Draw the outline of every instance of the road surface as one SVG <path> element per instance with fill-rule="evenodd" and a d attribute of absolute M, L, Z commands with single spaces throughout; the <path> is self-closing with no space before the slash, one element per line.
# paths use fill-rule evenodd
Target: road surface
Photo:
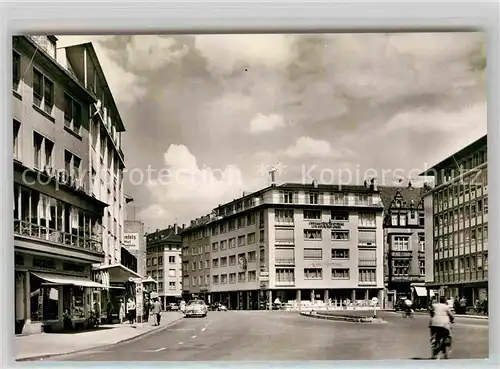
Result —
<path fill-rule="evenodd" d="M 430 354 L 429 344 L 428 321 L 426 315 L 417 315 L 413 318 L 404 319 L 400 314 L 389 312 L 378 313 L 388 323 L 384 324 L 375 324 L 328 321 L 301 316 L 292 312 L 246 311 L 229 311 L 227 312 L 209 312 L 208 318 L 187 318 L 169 328 L 133 341 L 83 353 L 58 357 L 53 359 L 59 361 L 225 361 L 242 360 L 246 361 L 263 360 L 355 360 L 428 359 Z M 488 358 L 488 320 L 480 320 L 468 318 L 457 318 L 453 334 L 454 340 L 452 358 Z"/>

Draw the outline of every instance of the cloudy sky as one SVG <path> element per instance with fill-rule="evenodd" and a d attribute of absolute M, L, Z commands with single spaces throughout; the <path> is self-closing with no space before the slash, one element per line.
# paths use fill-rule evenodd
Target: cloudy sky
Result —
<path fill-rule="evenodd" d="M 321 183 L 362 183 L 363 179 L 376 176 L 381 183 L 392 184 L 398 178 L 415 178 L 417 174 L 486 133 L 485 38 L 481 33 L 403 34 L 382 34 L 281 35 L 85 36 L 59 36 L 59 46 L 91 41 L 95 48 L 127 129 L 122 139 L 128 171 L 125 175 L 127 191 L 141 210 L 139 215 L 150 229 L 162 228 L 174 222 L 185 223 L 209 212 L 217 205 L 269 184 L 267 165 L 282 163 L 277 182 L 317 180 Z"/>

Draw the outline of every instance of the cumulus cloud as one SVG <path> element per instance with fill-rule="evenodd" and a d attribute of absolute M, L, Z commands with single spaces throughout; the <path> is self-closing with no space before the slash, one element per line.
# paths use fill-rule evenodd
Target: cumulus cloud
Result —
<path fill-rule="evenodd" d="M 295 158 L 306 157 L 327 158 L 333 154 L 331 144 L 327 141 L 322 140 L 318 140 L 308 137 L 299 137 L 296 142 L 285 150 L 285 154 L 289 157 L 295 159 Z"/>
<path fill-rule="evenodd" d="M 284 67 L 291 57 L 292 49 L 292 40 L 291 36 L 274 34 L 265 35 L 251 34 L 235 34 L 231 35 L 199 35 L 195 36 L 195 47 L 208 60 L 208 67 L 211 72 L 217 75 L 232 74 L 239 65 L 243 71 L 245 67 L 251 67 L 265 66 L 277 68 Z"/>
<path fill-rule="evenodd" d="M 266 115 L 259 113 L 251 120 L 249 129 L 251 133 L 256 134 L 273 131 L 277 129 L 282 128 L 286 126 L 284 119 L 281 115 L 275 114 Z"/>
<path fill-rule="evenodd" d="M 169 64 L 179 62 L 189 51 L 186 45 L 178 44 L 173 38 L 142 36 L 132 36 L 126 47 L 127 57 L 127 61 L 130 68 L 138 72 L 152 71 L 157 70 Z"/>

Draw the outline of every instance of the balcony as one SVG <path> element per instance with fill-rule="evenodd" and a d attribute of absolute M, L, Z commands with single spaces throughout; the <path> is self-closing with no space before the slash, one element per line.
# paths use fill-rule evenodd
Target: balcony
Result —
<path fill-rule="evenodd" d="M 366 280 L 364 281 L 360 281 L 359 280 L 358 285 L 362 286 L 375 285 L 378 283 L 374 280 L 366 281 Z"/>
<path fill-rule="evenodd" d="M 375 259 L 359 259 L 358 262 L 358 266 L 376 266 L 377 264 L 377 260 Z"/>
<path fill-rule="evenodd" d="M 275 261 L 275 265 L 278 266 L 291 266 L 295 265 L 295 258 L 276 258 Z"/>
<path fill-rule="evenodd" d="M 102 242 L 96 238 L 98 237 L 89 238 L 68 233 L 47 227 L 19 220 L 14 220 L 14 234 L 23 237 L 34 238 L 51 243 L 66 246 L 93 252 L 102 253 Z"/>
<path fill-rule="evenodd" d="M 276 239 L 275 242 L 276 245 L 291 245 L 293 246 L 295 244 L 294 239 Z"/>

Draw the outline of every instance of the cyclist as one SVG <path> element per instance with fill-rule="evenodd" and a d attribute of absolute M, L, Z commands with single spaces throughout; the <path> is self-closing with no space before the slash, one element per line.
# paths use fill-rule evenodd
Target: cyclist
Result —
<path fill-rule="evenodd" d="M 433 304 L 430 310 L 430 317 L 431 317 L 429 325 L 431 337 L 432 359 L 436 359 L 438 354 L 442 351 L 445 359 L 449 359 L 449 352 L 451 349 L 451 328 L 455 318 L 453 313 L 447 302 L 446 297 L 441 296 L 438 303 Z"/>
<path fill-rule="evenodd" d="M 407 317 L 411 317 L 412 315 L 412 306 L 413 304 L 411 300 L 407 298 L 403 301 L 402 307 L 404 310 L 404 316 Z"/>

